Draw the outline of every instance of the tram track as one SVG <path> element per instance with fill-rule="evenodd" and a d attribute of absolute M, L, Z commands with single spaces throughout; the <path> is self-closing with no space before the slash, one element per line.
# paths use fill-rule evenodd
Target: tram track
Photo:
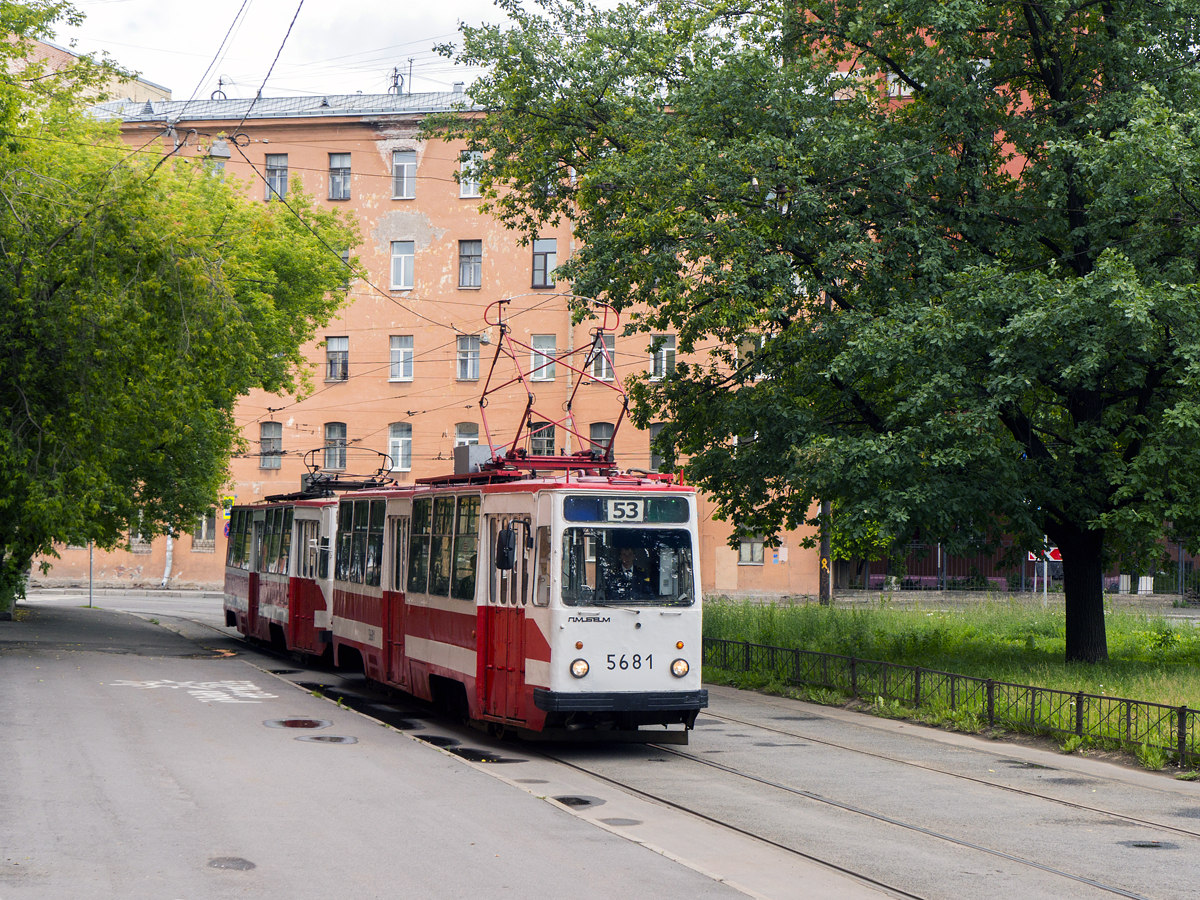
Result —
<path fill-rule="evenodd" d="M 1022 788 L 992 780 L 873 751 L 817 737 L 809 734 L 706 711 L 705 716 L 745 727 L 752 727 L 776 735 L 799 739 L 846 752 L 858 754 L 885 762 L 960 780 L 1003 791 L 1032 799 L 1051 803 L 1078 811 L 1098 814 L 1113 819 L 1118 819 L 1136 825 L 1174 833 L 1181 836 L 1200 839 L 1200 831 L 1188 829 L 1160 821 L 1140 818 L 1123 813 Z"/>
<path fill-rule="evenodd" d="M 640 799 L 664 806 L 724 831 L 757 841 L 797 860 L 816 865 L 892 896 L 904 898 L 947 896 L 942 892 L 901 878 L 890 879 L 876 862 L 860 867 L 849 861 L 798 846 L 782 833 L 730 820 L 719 808 L 646 783 L 647 770 L 626 752 L 600 753 L 598 764 L 579 759 L 578 746 L 515 744 L 474 732 L 467 739 L 453 723 L 428 720 L 400 729 L 443 749 L 464 741 L 491 749 L 476 763 L 515 762 L 511 757 L 518 746 L 520 756 L 535 756 Z M 1040 877 L 1062 882 L 1062 892 L 1075 891 L 1148 900 L 1158 894 L 1144 894 L 1095 878 L 975 840 L 855 802 L 803 788 L 741 767 L 710 759 L 678 746 L 650 743 L 642 746 L 657 757 L 677 760 L 711 774 L 693 779 L 694 783 L 711 783 L 713 773 L 800 802 L 873 822 L 875 826 L 894 829 L 968 853 L 994 859 L 1010 871 L 1017 869 L 1040 872 Z M 1134 826 L 1159 830 L 1187 839 L 1200 839 L 1200 832 L 982 778 L 816 736 L 801 729 L 776 726 L 709 710 L 706 717 L 740 729 L 755 729 L 766 735 L 784 737 L 946 778 L 1091 815 L 1102 816 Z M 357 711 L 386 723 L 390 716 L 377 711 L 380 702 L 395 706 L 398 715 L 405 716 L 407 704 L 392 694 L 337 673 L 325 673 L 345 687 L 319 685 L 327 696 L 347 699 L 345 689 L 369 701 Z M 249 645 L 261 655 L 263 670 L 281 675 L 271 665 L 288 664 L 290 657 L 261 646 Z M 613 761 L 634 766 L 627 774 L 611 772 Z M 301 683 L 305 689 L 319 686 Z"/>

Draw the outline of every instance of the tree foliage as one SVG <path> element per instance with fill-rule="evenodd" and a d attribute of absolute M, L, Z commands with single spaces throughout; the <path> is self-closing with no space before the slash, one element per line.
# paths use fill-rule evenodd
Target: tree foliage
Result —
<path fill-rule="evenodd" d="M 169 530 L 191 530 L 198 515 L 214 505 L 228 476 L 228 458 L 241 443 L 233 412 L 236 400 L 254 387 L 276 392 L 302 388 L 304 357 L 300 349 L 344 298 L 345 266 L 333 248 L 352 245 L 355 229 L 291 191 L 288 205 L 255 203 L 198 161 L 164 160 L 160 153 L 135 152 L 81 110 L 80 90 L 109 73 L 83 60 L 80 79 L 60 79 L 52 91 L 38 71 L 23 67 L 19 53 L 3 88 L 6 140 L 0 151 L 0 518 L 0 609 L 19 593 L 32 558 L 66 542 L 116 546 L 133 530 L 145 536 Z M 0 19 L 15 33 L 37 36 L 68 11 L 61 3 L 3 4 Z"/>
<path fill-rule="evenodd" d="M 1069 659 L 1105 659 L 1101 570 L 1118 553 L 1130 559 L 1153 552 L 1168 523 L 1193 548 L 1200 533 L 1200 300 L 1196 288 L 1200 243 L 1200 5 L 1192 0 L 1037 0 L 850 0 L 796 5 L 664 2 L 597 11 L 567 0 L 539 0 L 531 12 L 510 0 L 510 25 L 463 27 L 458 60 L 488 68 L 468 93 L 487 114 L 444 127 L 489 154 L 482 177 L 492 211 L 528 233 L 559 216 L 573 221 L 580 247 L 564 268 L 576 291 L 631 311 L 637 332 L 676 331 L 687 361 L 669 379 L 635 384 L 638 422 L 669 420 L 661 441 L 682 453 L 688 473 L 742 531 L 769 533 L 815 521 L 816 498 L 833 498 L 847 534 L 921 535 L 962 551 L 1006 533 L 1032 548 L 1046 535 L 1063 550 Z"/>

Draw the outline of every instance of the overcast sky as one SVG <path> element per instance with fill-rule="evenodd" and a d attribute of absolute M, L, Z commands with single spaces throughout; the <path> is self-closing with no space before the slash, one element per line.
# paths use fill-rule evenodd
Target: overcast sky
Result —
<path fill-rule="evenodd" d="M 54 40 L 79 52 L 105 51 L 123 66 L 139 71 L 144 79 L 171 89 L 173 99 L 208 98 L 224 78 L 223 92 L 230 98 L 254 96 L 282 45 L 282 51 L 262 95 L 271 97 L 344 93 L 386 93 L 398 68 L 407 90 L 411 59 L 412 92 L 449 90 L 455 81 L 470 81 L 472 72 L 458 69 L 431 51 L 434 44 L 456 40 L 458 23 L 504 22 L 506 17 L 487 0 L 239 0 L 74 0 L 75 6 L 88 17 L 80 28 L 61 29 Z M 290 35 L 284 38 L 299 6 L 300 10 Z"/>

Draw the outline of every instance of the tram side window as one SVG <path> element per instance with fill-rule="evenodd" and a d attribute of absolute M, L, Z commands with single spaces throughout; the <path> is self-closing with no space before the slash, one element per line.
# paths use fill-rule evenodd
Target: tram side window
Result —
<path fill-rule="evenodd" d="M 392 589 L 398 591 L 404 591 L 405 558 L 404 553 L 408 545 L 409 536 L 409 519 L 405 517 L 393 520 L 394 531 L 393 536 L 394 562 L 392 570 Z"/>
<path fill-rule="evenodd" d="M 438 497 L 433 500 L 433 522 L 430 561 L 430 581 L 428 592 L 435 595 L 448 596 L 450 591 L 452 560 L 452 548 L 455 502 L 455 497 Z"/>
<path fill-rule="evenodd" d="M 366 549 L 369 521 L 369 501 L 363 500 L 356 500 L 353 505 L 353 534 L 349 575 L 349 580 L 354 583 L 363 583 L 366 555 Z"/>
<path fill-rule="evenodd" d="M 408 592 L 428 593 L 429 562 L 431 539 L 432 499 L 426 498 L 413 501 L 413 506 L 409 560 L 408 585 Z"/>
<path fill-rule="evenodd" d="M 380 586 L 383 555 L 383 544 L 386 502 L 378 499 L 370 501 L 370 506 L 367 535 L 365 570 L 365 583 L 370 586 Z"/>
<path fill-rule="evenodd" d="M 244 527 L 242 537 L 242 547 L 240 555 L 240 564 L 243 569 L 250 569 L 252 564 L 252 548 L 254 536 L 254 527 L 253 516 L 251 512 L 245 510 Z"/>
<path fill-rule="evenodd" d="M 275 572 L 282 574 L 288 573 L 289 567 L 289 561 L 293 527 L 294 510 L 290 507 L 281 511 L 281 530 Z"/>
<path fill-rule="evenodd" d="M 461 497 L 458 501 L 454 547 L 454 569 L 451 596 L 458 599 L 473 599 L 475 592 L 477 561 L 480 499 L 476 497 Z"/>
<path fill-rule="evenodd" d="M 276 508 L 268 511 L 266 521 L 266 526 L 260 564 L 260 569 L 268 574 L 277 572 L 276 566 L 281 528 L 281 516 L 282 510 Z"/>
<path fill-rule="evenodd" d="M 352 534 L 353 522 L 353 502 L 348 500 L 344 500 L 339 503 L 335 568 L 335 579 L 341 581 L 349 581 L 350 571 Z"/>
<path fill-rule="evenodd" d="M 240 554 L 241 548 L 240 537 L 245 517 L 243 510 L 235 509 L 231 513 L 227 550 L 226 567 L 240 567 Z"/>

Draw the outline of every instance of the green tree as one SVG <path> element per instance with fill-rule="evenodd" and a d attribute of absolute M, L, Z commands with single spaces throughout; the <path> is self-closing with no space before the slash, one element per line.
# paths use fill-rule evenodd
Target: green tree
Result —
<path fill-rule="evenodd" d="M 601 12 L 567 0 L 538 0 L 531 12 L 511 0 L 507 26 L 463 27 L 461 46 L 444 52 L 485 71 L 468 93 L 482 114 L 438 125 L 488 155 L 481 174 L 491 211 L 527 233 L 560 216 L 573 222 L 580 247 L 564 268 L 575 291 L 632 311 L 632 330 L 678 332 L 680 351 L 696 355 L 666 380 L 635 384 L 636 422 L 670 421 L 660 441 L 683 454 L 687 472 L 743 531 L 767 533 L 813 521 L 816 498 L 834 499 L 847 534 L 921 535 L 961 551 L 1010 533 L 1034 548 L 1047 536 L 1063 550 L 1068 660 L 1105 660 L 1102 573 L 1110 558 L 1151 554 L 1167 520 L 1195 547 L 1200 506 L 1200 301 L 1196 289 L 1200 246 L 1200 5 L 1194 0 L 958 0 L 839 0 L 808 5 L 662 2 Z"/>
<path fill-rule="evenodd" d="M 213 505 L 227 479 L 229 455 L 242 445 L 233 406 L 252 387 L 276 392 L 302 390 L 304 357 L 300 349 L 345 297 L 345 265 L 331 248 L 354 244 L 355 228 L 292 190 L 287 205 L 246 200 L 243 187 L 219 178 L 202 163 L 130 151 L 112 130 L 81 114 L 79 89 L 98 73 L 84 61 L 84 81 L 59 79 L 51 90 L 37 71 L 9 65 L 18 74 L 0 86 L 6 109 L 4 143 L 0 150 L 0 558 L 0 611 L 9 610 L 33 558 L 64 542 L 117 546 L 134 530 L 143 535 L 192 528 L 197 515 Z M 64 10 L 63 4 L 0 4 L 0 22 L 17 34 L 40 35 Z M 35 6 L 42 17 L 26 18 Z"/>

